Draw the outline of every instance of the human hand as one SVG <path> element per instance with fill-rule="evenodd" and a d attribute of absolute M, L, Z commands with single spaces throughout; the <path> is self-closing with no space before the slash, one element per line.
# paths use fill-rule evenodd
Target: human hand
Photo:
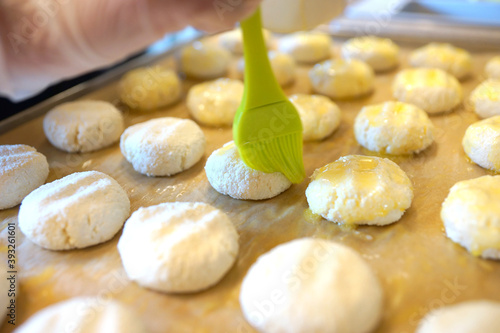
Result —
<path fill-rule="evenodd" d="M 160 38 L 167 32 L 178 30 L 190 25 L 196 28 L 212 32 L 230 28 L 238 21 L 250 14 L 259 4 L 260 0 L 89 0 L 82 1 L 69 0 L 0 0 L 0 93 L 15 99 L 21 99 L 33 94 L 54 82 L 100 67 L 106 66 L 144 48 Z"/>

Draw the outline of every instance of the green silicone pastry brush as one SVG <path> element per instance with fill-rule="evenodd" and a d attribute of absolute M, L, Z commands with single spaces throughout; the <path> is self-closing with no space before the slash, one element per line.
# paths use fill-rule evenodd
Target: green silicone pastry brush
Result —
<path fill-rule="evenodd" d="M 268 173 L 275 172 L 281 172 L 293 183 L 300 183 L 305 176 L 302 153 L 302 124 L 297 111 L 281 89 L 275 78 L 270 65 L 262 32 L 260 12 L 260 8 L 249 18 L 241 22 L 241 27 L 243 34 L 245 67 L 244 78 L 245 85 L 243 98 L 234 119 L 233 130 L 234 141 L 241 157 L 245 164 L 254 169 Z"/>

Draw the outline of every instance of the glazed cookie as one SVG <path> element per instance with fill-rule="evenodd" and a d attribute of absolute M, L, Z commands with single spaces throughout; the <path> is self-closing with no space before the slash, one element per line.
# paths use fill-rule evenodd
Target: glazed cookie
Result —
<path fill-rule="evenodd" d="M 47 178 L 49 171 L 49 166 L 46 157 L 42 154 L 37 152 L 35 148 L 25 145 L 0 145 L 0 210 L 13 207 L 17 205 L 31 192 L 43 184 Z"/>
<path fill-rule="evenodd" d="M 443 220 L 447 236 L 455 242 L 461 245 L 474 255 L 492 259 L 500 259 L 500 204 L 500 176 L 488 176 L 490 175 L 458 182 L 451 188 L 449 193 L 442 205 L 441 214 L 441 219 Z"/>
<path fill-rule="evenodd" d="M 314 63 L 325 59 L 330 58 L 332 42 L 331 37 L 325 34 L 315 33 L 298 32 L 281 38 L 278 48 L 280 52 L 286 53 L 292 56 L 297 62 L 306 63 Z"/>
<path fill-rule="evenodd" d="M 453 45 L 445 43 L 431 43 L 412 52 L 409 60 L 410 64 L 415 67 L 438 68 L 447 72 L 459 79 L 462 79 L 471 74 L 472 68 L 472 59 L 470 53 L 463 49 L 455 47 Z"/>
<path fill-rule="evenodd" d="M 118 141 L 124 129 L 124 121 L 123 116 L 114 105 L 108 102 L 101 101 L 81 100 L 83 101 L 70 102 L 59 105 L 47 113 L 43 121 L 43 129 L 48 140 L 57 148 L 70 153 L 82 152 L 83 153 L 98 150 L 106 147 Z"/>
<path fill-rule="evenodd" d="M 294 59 L 290 55 L 283 53 L 275 51 L 269 51 L 268 55 L 273 72 L 278 82 L 282 86 L 286 86 L 290 84 L 295 80 L 296 74 L 296 64 Z M 237 69 L 241 77 L 243 77 L 245 64 L 243 58 L 238 61 Z"/>
<path fill-rule="evenodd" d="M 429 312 L 422 320 L 417 328 L 416 333 L 442 333 L 446 332 L 455 333 L 497 333 L 500 326 L 500 303 L 486 300 L 479 300 L 460 303 L 455 305 L 447 306 Z"/>
<path fill-rule="evenodd" d="M 106 333 L 110 332 L 129 333 L 147 333 L 145 327 L 136 313 L 124 305 L 114 300 L 104 300 L 102 298 L 78 297 L 51 305 L 37 312 L 18 328 L 13 332 L 20 333 L 70 332 L 77 333 Z"/>
<path fill-rule="evenodd" d="M 476 114 L 483 118 L 494 117 L 492 116 L 500 115 L 500 79 L 488 79 L 480 84 L 480 85 L 473 90 L 470 96 L 470 101 L 473 108 Z"/>
<path fill-rule="evenodd" d="M 190 168 L 200 160 L 203 156 L 206 144 L 205 135 L 198 125 L 193 120 L 168 117 L 158 118 L 134 125 L 126 129 L 122 135 L 120 141 L 120 147 L 123 155 L 132 165 L 137 172 L 150 176 L 170 176 Z"/>
<path fill-rule="evenodd" d="M 243 46 L 242 33 L 240 28 L 225 32 L 219 35 L 219 42 L 221 46 L 236 54 L 243 54 Z M 268 49 L 272 47 L 272 36 L 270 32 L 264 29 L 262 31 L 265 42 Z"/>
<path fill-rule="evenodd" d="M 500 79 L 500 56 L 496 56 L 489 60 L 486 65 L 485 68 L 486 75 L 490 78 L 495 79 Z"/>
<path fill-rule="evenodd" d="M 359 60 L 355 60 L 331 59 L 315 65 L 309 72 L 309 77 L 314 90 L 319 93 L 330 97 L 333 99 L 346 99 L 359 97 L 370 93 L 374 88 L 374 73 L 371 67 Z"/>
<path fill-rule="evenodd" d="M 433 114 L 450 111 L 459 105 L 462 100 L 462 89 L 459 82 L 454 77 L 439 69 L 416 68 L 418 69 L 406 69 L 398 73 L 395 78 L 392 86 L 393 96 L 400 101 L 416 105 L 428 113 Z"/>
<path fill-rule="evenodd" d="M 462 143 L 465 152 L 473 162 L 484 168 L 498 172 L 500 172 L 500 116 L 495 116 L 472 124 L 468 127 L 464 136 Z"/>
<path fill-rule="evenodd" d="M 77 248 L 84 248 L 104 242 L 112 238 L 121 228 L 130 211 L 130 202 L 126 193 L 114 179 L 103 173 L 95 171 L 75 173 L 40 187 L 28 195 L 22 202 L 18 216 L 19 226 L 24 235 L 34 243 L 45 248 L 53 250 L 65 250 Z"/>
<path fill-rule="evenodd" d="M 298 112 L 302 122 L 303 132 L 303 138 L 305 141 L 316 140 L 321 140 L 329 136 L 337 129 L 340 124 L 341 118 L 341 112 L 338 106 L 327 97 L 318 95 L 313 95 L 297 94 L 289 97 L 290 101 L 294 104 Z"/>
<path fill-rule="evenodd" d="M 206 173 L 208 180 L 213 188 L 220 193 L 238 199 L 261 200 L 271 198 L 281 193 L 290 187 L 292 183 L 280 172 L 268 173 L 252 169 L 241 160 L 236 145 L 231 141 L 212 153 L 208 159 L 205 168 Z"/>
<path fill-rule="evenodd" d="M 343 44 L 341 50 L 342 57 L 346 59 L 357 59 L 365 62 L 372 67 L 374 71 L 379 72 L 386 71 L 395 68 L 399 62 L 398 57 L 399 51 L 399 47 L 390 40 L 390 39 L 373 36 L 364 36 L 350 39 Z"/>
<path fill-rule="evenodd" d="M 191 116 L 199 123 L 210 126 L 232 126 L 234 116 L 241 102 L 244 87 L 242 81 L 225 78 L 221 78 L 216 80 L 202 83 L 193 86 L 189 91 L 186 103 Z"/>
<path fill-rule="evenodd" d="M 357 116 L 354 123 L 354 131 L 356 139 L 360 145 L 372 151 L 396 155 L 417 153 L 425 149 L 432 143 L 434 139 L 433 135 L 434 127 L 427 114 L 419 108 L 413 105 L 400 102 L 394 102 L 391 101 L 380 104 L 363 107 Z"/>
<path fill-rule="evenodd" d="M 367 156 L 351 155 L 340 158 L 336 161 L 316 170 L 306 191 L 307 201 L 312 212 L 320 215 L 330 221 L 342 224 L 385 225 L 398 221 L 404 213 L 406 209 L 410 207 L 413 197 L 413 187 L 411 181 L 402 169 L 389 159 Z"/>
<path fill-rule="evenodd" d="M 281 332 L 293 333 L 312 332 L 362 333 L 373 332 L 381 317 L 383 292 L 379 282 L 371 269 L 358 253 L 343 245 L 327 240 L 308 238 L 302 238 L 280 245 L 260 256 L 250 268 L 243 280 L 240 293 L 240 305 L 246 320 L 260 332 L 276 333 Z"/>
<path fill-rule="evenodd" d="M 126 73 L 119 83 L 119 91 L 121 100 L 132 109 L 144 111 L 149 111 L 168 106 L 176 102 L 180 99 L 182 91 L 180 79 L 176 73 L 172 70 L 156 66 L 139 68 L 135 69 Z"/>
<path fill-rule="evenodd" d="M 181 59 L 180 57 L 182 71 L 188 76 L 200 79 L 212 79 L 223 76 L 227 71 L 231 57 L 231 53 L 224 48 L 219 46 L 197 41 L 191 45 L 184 48 L 181 53 Z"/>
<path fill-rule="evenodd" d="M 237 232 L 228 217 L 222 212 L 207 204 L 201 203 L 174 202 L 138 209 L 126 222 L 123 233 L 118 244 L 118 249 L 126 272 L 130 279 L 145 287 L 164 292 L 182 293 L 199 291 L 207 288 L 217 283 L 224 276 L 234 263 L 239 249 Z"/>

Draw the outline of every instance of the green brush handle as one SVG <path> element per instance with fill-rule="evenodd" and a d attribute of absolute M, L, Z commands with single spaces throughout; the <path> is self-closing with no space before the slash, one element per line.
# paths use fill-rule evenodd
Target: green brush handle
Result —
<path fill-rule="evenodd" d="M 245 79 L 249 81 L 245 86 L 245 90 L 241 106 L 246 110 L 268 104 L 279 102 L 287 99 L 280 87 L 273 73 L 269 60 L 266 46 L 262 32 L 260 7 L 252 16 L 241 22 L 241 27 L 243 35 L 245 67 L 244 71 Z M 252 90 L 246 88 L 252 86 Z"/>

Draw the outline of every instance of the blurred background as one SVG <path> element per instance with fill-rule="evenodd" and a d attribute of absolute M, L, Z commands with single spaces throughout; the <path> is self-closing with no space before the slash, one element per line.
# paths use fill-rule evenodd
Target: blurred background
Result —
<path fill-rule="evenodd" d="M 349 1 L 344 15 L 318 28 L 333 35 L 350 37 L 364 35 L 375 35 L 388 37 L 397 42 L 414 41 L 425 43 L 429 41 L 446 41 L 470 49 L 498 49 L 500 55 L 500 0 L 357 0 Z M 63 93 L 69 89 L 75 90 L 82 89 L 85 83 L 118 66 L 123 65 L 123 62 L 109 68 L 100 70 L 69 80 L 55 84 L 39 94 L 26 100 L 16 103 L 0 97 L 0 120 L 4 119 L 29 108 L 53 96 Z M 147 49 L 128 58 L 124 62 L 129 62 L 141 56 L 159 54 L 177 45 L 198 37 L 201 33 L 190 28 L 170 34 Z"/>

